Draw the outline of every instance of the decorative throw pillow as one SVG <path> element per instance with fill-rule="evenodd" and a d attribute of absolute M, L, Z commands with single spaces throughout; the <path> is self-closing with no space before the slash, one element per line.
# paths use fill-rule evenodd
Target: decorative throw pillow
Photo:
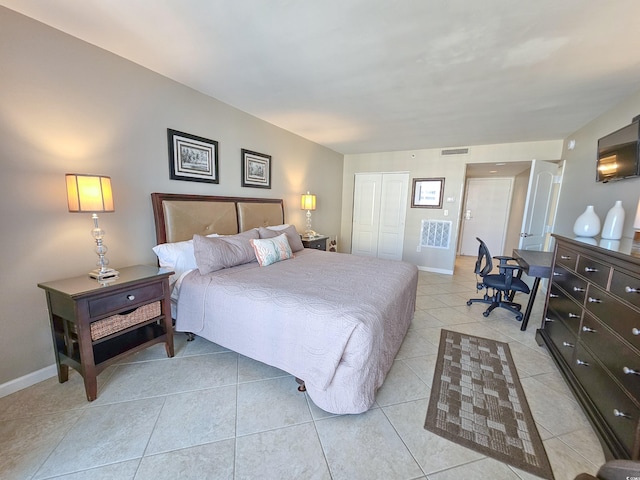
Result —
<path fill-rule="evenodd" d="M 294 257 L 286 235 L 284 233 L 275 237 L 266 239 L 253 239 L 249 241 L 253 247 L 255 254 L 255 256 L 261 266 L 267 266 L 280 261 Z"/>
<path fill-rule="evenodd" d="M 158 259 L 159 267 L 172 270 L 176 273 L 169 278 L 170 284 L 173 284 L 183 273 L 197 268 L 194 252 L 193 241 L 188 239 L 187 241 L 159 244 L 152 248 Z M 209 237 L 218 237 L 217 233 L 206 236 Z"/>
<path fill-rule="evenodd" d="M 255 254 L 249 240 L 259 238 L 258 229 L 253 229 L 236 235 L 224 236 L 213 238 L 204 237 L 199 235 L 194 235 L 193 239 L 195 259 L 199 271 L 203 275 L 219 270 L 255 261 Z"/>
<path fill-rule="evenodd" d="M 271 227 L 259 227 L 260 239 L 268 238 L 272 238 L 284 233 L 287 235 L 287 239 L 291 248 L 292 252 L 296 252 L 304 249 L 300 236 L 296 229 L 294 225 L 288 225 L 285 227 L 281 226 Z"/>

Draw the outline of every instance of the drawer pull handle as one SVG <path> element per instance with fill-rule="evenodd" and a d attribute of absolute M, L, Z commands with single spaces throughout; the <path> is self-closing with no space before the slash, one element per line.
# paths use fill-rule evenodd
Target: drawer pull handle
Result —
<path fill-rule="evenodd" d="M 545 318 L 545 322 L 551 323 L 554 322 L 554 319 L 553 319 L 546 317 Z M 640 331 L 639 332 L 640 334 Z"/>
<path fill-rule="evenodd" d="M 126 296 L 127 300 L 131 301 L 135 300 L 135 296 L 131 294 L 130 294 Z"/>
<path fill-rule="evenodd" d="M 585 292 L 585 288 L 579 287 L 573 287 L 573 291 L 576 292 Z"/>
<path fill-rule="evenodd" d="M 631 331 L 633 335 L 637 336 L 640 335 L 640 329 L 634 327 Z"/>
<path fill-rule="evenodd" d="M 625 287 L 625 292 L 628 293 L 640 293 L 640 288 L 635 288 L 628 286 Z"/>
<path fill-rule="evenodd" d="M 571 258 L 571 256 L 567 255 L 561 255 L 560 259 L 561 258 L 563 260 L 570 260 Z"/>
<path fill-rule="evenodd" d="M 588 297 L 588 302 L 591 303 L 601 303 L 603 302 L 599 299 L 591 297 Z"/>
<path fill-rule="evenodd" d="M 558 298 L 559 296 L 558 294 L 550 293 L 550 298 Z"/>
<path fill-rule="evenodd" d="M 572 313 L 568 313 L 568 317 L 571 318 L 580 318 L 580 315 L 574 314 Z"/>
<path fill-rule="evenodd" d="M 596 333 L 596 330 L 586 326 L 583 326 L 582 329 L 583 332 L 592 333 Z"/>
<path fill-rule="evenodd" d="M 562 276 L 562 273 L 558 272 L 553 272 L 553 276 Z"/>
<path fill-rule="evenodd" d="M 613 412 L 614 416 L 618 417 L 631 418 L 631 416 L 617 409 L 614 409 Z"/>
<path fill-rule="evenodd" d="M 574 348 L 575 345 L 565 341 L 564 340 L 562 344 L 564 347 L 573 348 Z"/>
<path fill-rule="evenodd" d="M 584 271 L 587 273 L 593 273 L 598 272 L 598 269 L 591 267 L 585 267 Z"/>
<path fill-rule="evenodd" d="M 589 366 L 589 363 L 581 360 L 579 359 L 576 360 L 577 365 L 582 366 Z"/>
<path fill-rule="evenodd" d="M 640 375 L 640 371 L 629 368 L 625 366 L 622 368 L 624 374 L 629 375 L 631 374 L 636 375 Z"/>

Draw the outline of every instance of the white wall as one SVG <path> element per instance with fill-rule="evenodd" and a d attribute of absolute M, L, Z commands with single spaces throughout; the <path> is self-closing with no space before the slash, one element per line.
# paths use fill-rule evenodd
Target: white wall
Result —
<path fill-rule="evenodd" d="M 403 260 L 416 264 L 420 268 L 425 270 L 448 273 L 453 272 L 458 238 L 466 165 L 472 163 L 530 161 L 535 158 L 541 160 L 560 160 L 562 140 L 508 144 L 471 146 L 467 155 L 449 156 L 441 156 L 440 149 L 434 149 L 353 155 L 346 155 L 344 162 L 344 181 L 342 193 L 342 224 L 339 245 L 342 252 L 350 252 L 351 240 L 354 174 L 359 172 L 400 171 L 409 171 L 411 179 L 416 178 L 445 177 L 444 201 L 442 209 L 410 208 L 410 198 L 408 198 Z M 422 247 L 421 252 L 415 251 L 419 241 L 420 226 L 423 219 L 453 220 L 454 232 L 451 242 L 451 247 L 447 250 Z M 444 216 L 444 209 L 449 210 L 449 216 Z M 447 197 L 453 197 L 453 201 L 447 203 Z"/>
<path fill-rule="evenodd" d="M 566 235 L 573 236 L 572 228 L 576 218 L 584 211 L 587 205 L 593 205 L 603 223 L 609 209 L 613 206 L 616 200 L 621 200 L 625 211 L 625 221 L 623 229 L 623 237 L 633 237 L 633 222 L 640 194 L 640 178 L 627 179 L 615 182 L 599 183 L 595 182 L 598 139 L 630 123 L 632 118 L 640 114 L 640 90 L 638 92 L 594 120 L 565 139 L 562 157 L 566 160 L 563 184 L 561 188 L 558 211 L 554 232 Z M 569 140 L 575 140 L 575 149 L 569 151 L 567 147 Z"/>
<path fill-rule="evenodd" d="M 107 233 L 105 240 L 111 265 L 116 268 L 137 263 L 156 264 L 151 248 L 155 239 L 150 192 L 164 192 L 284 198 L 287 221 L 304 230 L 305 214 L 299 208 L 300 194 L 309 190 L 318 195 L 318 208 L 313 216 L 313 227 L 320 232 L 339 232 L 340 225 L 343 161 L 342 155 L 292 134 L 105 51 L 0 6 L 0 157 L 2 164 L 0 179 L 0 266 L 0 305 L 2 332 L 0 336 L 0 385 L 53 365 L 54 359 L 45 296 L 36 283 L 83 274 L 94 268 L 97 259 L 90 231 L 92 224 L 89 215 L 67 213 L 64 173 L 88 173 L 112 176 L 116 212 L 101 215 L 100 224 Z M 167 127 L 219 141 L 219 185 L 169 180 Z M 244 148 L 272 155 L 272 189 L 241 188 L 240 150 Z"/>

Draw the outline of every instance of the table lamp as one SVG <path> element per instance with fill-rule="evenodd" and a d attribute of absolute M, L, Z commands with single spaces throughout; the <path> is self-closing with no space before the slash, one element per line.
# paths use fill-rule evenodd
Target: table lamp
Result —
<path fill-rule="evenodd" d="M 312 238 L 316 236 L 316 232 L 311 229 L 311 211 L 316 209 L 316 195 L 308 192 L 306 194 L 302 194 L 301 199 L 301 210 L 307 210 L 306 217 L 307 218 L 306 225 L 306 229 L 303 235 L 303 238 Z"/>
<path fill-rule="evenodd" d="M 67 199 L 69 212 L 78 213 L 92 213 L 94 227 L 91 232 L 96 242 L 95 250 L 98 256 L 96 266 L 100 267 L 89 272 L 89 276 L 100 281 L 118 277 L 119 272 L 106 266 L 109 262 L 105 255 L 108 249 L 103 242 L 105 231 L 98 226 L 98 212 L 114 212 L 114 205 L 110 177 L 104 176 L 80 174 L 66 174 Z"/>

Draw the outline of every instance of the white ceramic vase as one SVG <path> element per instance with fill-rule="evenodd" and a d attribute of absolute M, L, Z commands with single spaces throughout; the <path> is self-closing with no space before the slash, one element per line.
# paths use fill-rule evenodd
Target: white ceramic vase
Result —
<path fill-rule="evenodd" d="M 599 218 L 595 212 L 593 205 L 588 205 L 586 209 L 576 220 L 573 228 L 574 234 L 580 237 L 595 237 L 600 231 L 601 223 Z"/>
<path fill-rule="evenodd" d="M 625 212 L 620 201 L 616 201 L 613 207 L 608 212 L 602 229 L 601 236 L 604 239 L 619 240 L 622 236 L 622 231 L 625 218 Z"/>

